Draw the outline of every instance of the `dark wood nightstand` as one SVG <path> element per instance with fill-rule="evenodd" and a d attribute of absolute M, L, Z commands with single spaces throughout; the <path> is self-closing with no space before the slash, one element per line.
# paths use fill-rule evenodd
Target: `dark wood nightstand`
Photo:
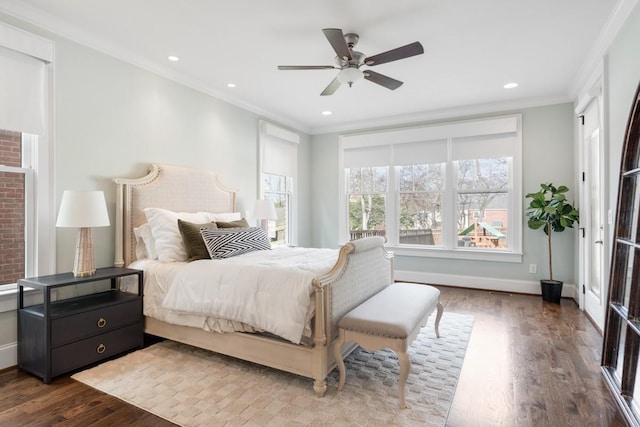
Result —
<path fill-rule="evenodd" d="M 97 269 L 95 275 L 84 277 L 76 277 L 71 273 L 65 273 L 18 280 L 18 367 L 42 378 L 44 383 L 50 383 L 52 378 L 75 370 L 126 351 L 143 346 L 143 272 L 139 270 L 115 267 Z M 51 302 L 51 289 L 74 285 L 79 285 L 106 280 L 111 280 L 111 287 L 107 291 Z M 31 288 L 43 291 L 43 303 L 24 307 L 24 288 Z M 137 275 L 138 294 L 119 291 L 119 281 L 122 277 Z"/>

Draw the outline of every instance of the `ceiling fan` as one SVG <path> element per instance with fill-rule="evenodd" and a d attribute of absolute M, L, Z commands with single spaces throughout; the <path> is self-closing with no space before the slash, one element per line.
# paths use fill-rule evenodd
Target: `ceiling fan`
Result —
<path fill-rule="evenodd" d="M 343 34 L 342 29 L 328 28 L 322 30 L 337 55 L 334 60 L 337 65 L 299 66 L 289 66 L 282 65 L 278 66 L 278 70 L 304 70 L 339 69 L 340 71 L 334 79 L 324 90 L 321 94 L 322 96 L 331 95 L 343 84 L 348 84 L 350 88 L 354 83 L 363 78 L 392 90 L 396 89 L 401 86 L 403 82 L 373 71 L 359 69 L 363 65 L 374 66 L 406 58 L 424 53 L 423 46 L 418 42 L 411 43 L 367 58 L 363 53 L 352 50 L 359 41 L 359 36 L 353 33 Z"/>

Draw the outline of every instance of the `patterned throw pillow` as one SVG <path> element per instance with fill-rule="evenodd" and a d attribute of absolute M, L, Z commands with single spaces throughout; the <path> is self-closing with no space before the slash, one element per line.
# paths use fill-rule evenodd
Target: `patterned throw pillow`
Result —
<path fill-rule="evenodd" d="M 200 231 L 208 251 L 212 259 L 220 259 L 227 258 L 249 252 L 261 250 L 267 250 L 271 249 L 270 241 L 264 230 L 258 227 L 252 227 L 248 228 L 239 228 L 215 229 L 201 228 Z"/>
<path fill-rule="evenodd" d="M 188 257 L 187 261 L 190 262 L 203 259 L 210 259 L 209 253 L 202 236 L 200 232 L 200 228 L 216 229 L 217 227 L 215 222 L 200 224 L 196 224 L 178 219 L 178 227 L 183 239 L 183 241 Z"/>

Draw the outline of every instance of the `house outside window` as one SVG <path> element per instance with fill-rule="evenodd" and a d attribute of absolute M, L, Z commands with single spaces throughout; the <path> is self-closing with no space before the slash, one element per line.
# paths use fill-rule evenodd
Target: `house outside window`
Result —
<path fill-rule="evenodd" d="M 17 280 L 25 276 L 26 271 L 25 260 L 25 231 L 26 227 L 25 190 L 26 176 L 28 169 L 23 167 L 22 157 L 22 133 L 13 131 L 0 130 L 0 171 L 0 229 L 0 285 L 15 284 Z"/>
<path fill-rule="evenodd" d="M 294 246 L 297 242 L 296 229 L 297 195 L 296 191 L 298 146 L 300 141 L 299 135 L 286 129 L 262 120 L 259 123 L 259 171 L 260 181 L 258 199 L 268 199 L 273 201 L 276 209 L 277 219 L 268 221 L 268 228 L 267 232 L 271 240 L 272 245 L 278 245 L 285 244 Z"/>
<path fill-rule="evenodd" d="M 521 214 L 521 115 L 509 116 L 355 135 L 342 135 L 341 143 L 345 192 L 343 198 L 344 214 L 340 221 L 341 227 L 340 236 L 343 241 L 372 235 L 384 236 L 388 245 L 400 255 L 440 257 L 518 262 L 521 258 Z"/>

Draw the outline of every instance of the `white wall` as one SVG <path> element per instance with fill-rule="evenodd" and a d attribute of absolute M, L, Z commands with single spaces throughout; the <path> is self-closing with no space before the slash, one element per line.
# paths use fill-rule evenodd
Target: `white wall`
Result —
<path fill-rule="evenodd" d="M 609 189 L 609 208 L 616 214 L 618 183 L 622 150 L 627 123 L 635 92 L 640 80 L 640 18 L 640 5 L 637 5 L 612 43 L 608 50 L 606 59 L 605 88 L 605 102 L 608 107 L 608 126 L 607 133 L 609 145 L 608 149 Z M 610 240 L 614 230 L 612 226 Z"/>
<path fill-rule="evenodd" d="M 400 256 L 395 257 L 396 280 L 410 280 L 523 292 L 539 292 L 539 280 L 548 276 L 546 241 L 544 233 L 533 231 L 524 226 L 523 249 L 523 263 L 511 263 Z M 575 117 L 572 104 L 568 103 L 513 111 L 501 111 L 486 116 L 522 113 L 523 121 L 523 194 L 537 190 L 541 182 L 568 185 L 572 190 L 568 197 L 578 197 L 574 187 L 573 121 Z M 312 136 L 312 156 L 314 160 L 314 171 L 312 175 L 312 191 L 315 196 L 312 202 L 312 239 L 314 246 L 336 247 L 339 243 L 337 226 L 339 189 L 338 184 L 338 133 Z M 575 282 L 573 249 L 574 231 L 554 235 L 554 277 L 564 281 L 569 295 L 573 291 L 571 287 Z M 528 273 L 529 263 L 538 264 L 538 273 L 534 275 Z M 460 117 L 449 121 L 467 119 L 472 117 Z M 374 130 L 364 129 L 357 132 Z"/>
<path fill-rule="evenodd" d="M 115 187 L 111 180 L 115 177 L 141 177 L 152 162 L 207 168 L 218 172 L 221 183 L 239 190 L 238 210 L 243 213 L 252 207 L 257 196 L 258 122 L 263 117 L 197 91 L 0 13 L 0 20 L 55 41 L 55 190 L 56 212 L 65 189 L 104 190 L 112 225 L 115 219 Z M 310 245 L 309 221 L 310 137 L 301 133 L 298 189 L 299 245 Z M 114 259 L 114 230 L 113 226 L 93 229 L 96 267 L 112 266 Z M 70 271 L 73 266 L 76 229 L 56 229 L 57 272 Z M 15 312 L 0 313 L 0 352 L 16 341 Z"/>

